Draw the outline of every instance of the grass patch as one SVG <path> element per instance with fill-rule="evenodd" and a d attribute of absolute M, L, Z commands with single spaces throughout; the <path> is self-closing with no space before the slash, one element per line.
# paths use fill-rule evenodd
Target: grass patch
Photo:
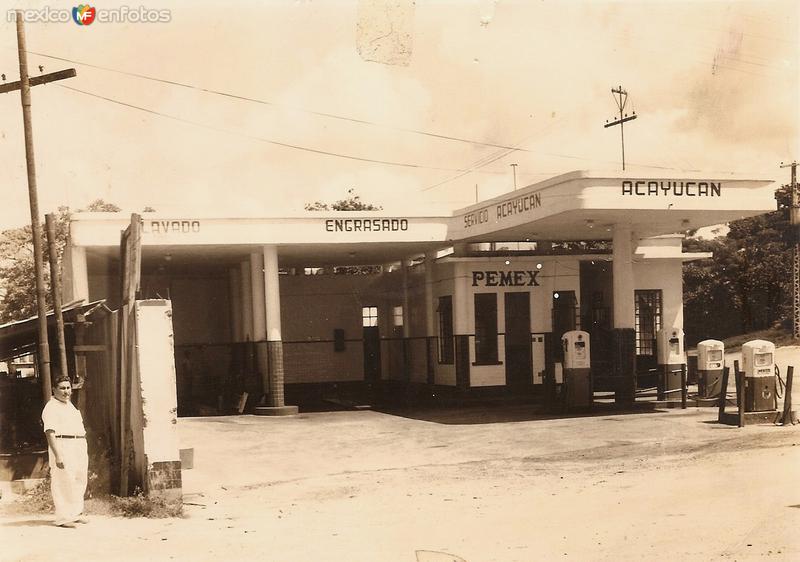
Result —
<path fill-rule="evenodd" d="M 154 518 L 166 518 L 181 517 L 183 513 L 182 500 L 168 500 L 164 498 L 155 496 L 146 496 L 141 490 L 137 489 L 133 496 L 127 497 L 121 497 L 109 494 L 97 496 L 90 496 L 85 502 L 85 513 L 92 515 L 97 515 L 133 518 L 139 517 Z M 28 514 L 45 514 L 55 512 L 50 491 L 50 478 L 48 473 L 47 477 L 12 503 L 5 506 L 5 511 L 15 515 Z"/>
<path fill-rule="evenodd" d="M 144 495 L 141 490 L 137 490 L 135 494 L 129 497 L 109 496 L 111 512 L 115 515 L 126 517 L 169 518 L 182 516 L 183 512 L 183 506 L 180 500 L 172 501 L 159 497 L 152 497 Z"/>
<path fill-rule="evenodd" d="M 723 340 L 726 352 L 731 352 L 740 351 L 743 343 L 754 340 L 764 340 L 772 342 L 778 347 L 790 345 L 797 345 L 797 342 L 793 339 L 791 331 L 781 328 L 774 328 L 763 330 L 735 336 Z"/>

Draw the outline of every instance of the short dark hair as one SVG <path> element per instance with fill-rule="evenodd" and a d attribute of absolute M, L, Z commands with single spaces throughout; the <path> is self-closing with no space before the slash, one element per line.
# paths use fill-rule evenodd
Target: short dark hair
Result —
<path fill-rule="evenodd" d="M 55 384 L 56 386 L 63 382 L 69 382 L 71 387 L 72 383 L 72 382 L 69 377 L 68 377 L 64 375 L 60 375 L 55 379 Z"/>

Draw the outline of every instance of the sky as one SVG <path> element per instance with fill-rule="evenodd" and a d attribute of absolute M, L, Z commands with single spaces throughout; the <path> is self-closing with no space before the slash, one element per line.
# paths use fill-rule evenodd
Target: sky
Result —
<path fill-rule="evenodd" d="M 91 24 L 27 22 L 26 34 L 31 76 L 75 67 L 78 77 L 32 88 L 33 129 L 40 211 L 45 214 L 64 204 L 77 210 L 98 197 L 134 212 L 150 205 L 160 212 L 184 216 L 216 216 L 298 214 L 305 203 L 346 198 L 348 189 L 391 212 L 411 214 L 443 213 L 514 190 L 514 168 L 519 188 L 576 169 L 621 171 L 620 127 L 603 128 L 619 111 L 610 89 L 621 86 L 628 92 L 626 112 L 636 112 L 638 118 L 624 125 L 627 170 L 676 176 L 690 172 L 721 178 L 734 174 L 787 181 L 790 173 L 778 165 L 799 157 L 798 2 L 739 2 L 457 1 L 397 0 L 179 2 L 147 4 L 106 3 L 91 6 L 105 11 L 126 6 L 168 11 L 168 23 L 95 21 Z M 0 230 L 30 222 L 19 92 L 0 94 L 0 161 L 3 171 Z M 0 70 L 9 82 L 19 78 L 15 24 L 0 11 Z M 73 3 L 23 2 L 16 6 L 37 10 L 71 10 Z"/>

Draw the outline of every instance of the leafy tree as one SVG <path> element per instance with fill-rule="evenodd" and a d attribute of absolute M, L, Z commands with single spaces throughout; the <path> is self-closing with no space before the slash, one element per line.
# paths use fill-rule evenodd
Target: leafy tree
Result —
<path fill-rule="evenodd" d="M 304 206 L 305 210 L 312 211 L 321 211 L 325 210 L 346 211 L 381 210 L 382 207 L 361 201 L 360 196 L 355 193 L 353 187 L 347 190 L 348 197 L 334 202 L 330 204 L 318 201 Z"/>
<path fill-rule="evenodd" d="M 0 232 L 0 323 L 28 318 L 37 314 L 36 297 L 36 286 L 31 225 Z M 58 208 L 55 222 L 57 255 L 60 262 L 68 235 L 69 221 L 71 215 L 69 207 L 63 206 Z M 45 229 L 42 221 L 43 272 L 45 281 L 47 304 L 51 307 L 49 262 Z M 91 212 L 116 212 L 122 210 L 118 206 L 97 198 L 84 209 Z"/>
<path fill-rule="evenodd" d="M 304 206 L 305 210 L 310 211 L 322 211 L 326 210 L 345 211 L 382 210 L 382 207 L 363 202 L 359 195 L 355 194 L 354 189 L 351 188 L 347 190 L 348 197 L 334 202 L 330 204 L 318 201 Z M 371 274 L 379 273 L 383 270 L 381 266 L 367 265 L 363 266 L 338 266 L 333 268 L 334 274 L 366 275 Z"/>
<path fill-rule="evenodd" d="M 687 239 L 684 244 L 686 251 L 714 252 L 713 259 L 687 263 L 684 268 L 684 298 L 687 341 L 693 343 L 709 337 L 720 339 L 733 335 L 771 327 L 788 321 L 791 317 L 791 281 L 792 243 L 789 219 L 790 193 L 788 186 L 784 186 L 776 192 L 777 210 L 767 214 L 731 222 L 727 236 L 709 240 Z"/>

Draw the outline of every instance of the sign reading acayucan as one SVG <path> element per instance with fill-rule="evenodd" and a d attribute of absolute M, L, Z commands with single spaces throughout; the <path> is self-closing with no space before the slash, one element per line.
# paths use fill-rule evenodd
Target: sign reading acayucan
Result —
<path fill-rule="evenodd" d="M 527 212 L 542 206 L 541 196 L 540 192 L 531 194 L 498 203 L 494 207 L 494 215 L 495 221 L 499 221 L 505 218 Z M 487 207 L 482 209 L 469 213 L 464 216 L 464 229 L 488 222 L 491 207 Z"/>
<path fill-rule="evenodd" d="M 651 196 L 656 196 L 717 197 L 721 196 L 722 182 L 698 181 L 665 181 L 643 180 L 624 180 L 622 183 L 622 195 Z"/>

